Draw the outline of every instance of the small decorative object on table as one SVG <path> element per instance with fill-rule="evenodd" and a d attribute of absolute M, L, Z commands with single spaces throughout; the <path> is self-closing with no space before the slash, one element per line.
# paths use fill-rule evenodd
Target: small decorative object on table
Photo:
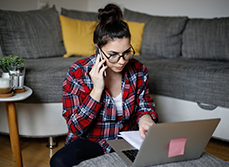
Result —
<path fill-rule="evenodd" d="M 11 79 L 10 78 L 6 79 L 8 78 L 0 78 L 0 97 L 9 97 L 13 95 L 15 93 L 12 92 Z"/>
<path fill-rule="evenodd" d="M 10 91 L 13 90 L 17 93 L 23 92 L 25 91 L 24 82 L 25 70 L 24 63 L 24 59 L 23 59 L 19 57 L 14 55 L 10 55 L 10 56 L 0 58 L 0 69 L 1 67 L 3 74 L 2 72 L 2 77 L 1 79 L 3 83 L 3 80 L 6 85 L 7 80 L 11 81 L 9 83 L 11 88 Z M 12 93 L 10 92 L 9 92 L 7 93 Z M 0 83 L 1 84 L 1 81 Z M 0 87 L 1 89 L 1 86 Z"/>

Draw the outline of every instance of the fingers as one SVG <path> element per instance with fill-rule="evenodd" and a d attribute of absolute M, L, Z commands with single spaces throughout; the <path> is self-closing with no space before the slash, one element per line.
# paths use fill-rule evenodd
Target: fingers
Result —
<path fill-rule="evenodd" d="M 102 73 L 105 69 L 103 67 L 104 62 L 105 64 L 105 60 L 100 61 L 99 55 L 97 55 L 96 60 L 96 61 L 90 72 L 90 75 L 96 77 L 97 76 L 98 78 L 98 74 L 102 75 Z"/>
<path fill-rule="evenodd" d="M 94 64 L 98 64 L 99 61 L 100 63 L 100 58 L 99 53 L 96 58 L 96 63 Z"/>
<path fill-rule="evenodd" d="M 139 122 L 139 128 L 140 136 L 143 138 L 145 138 L 146 135 L 151 125 L 152 126 L 154 124 L 155 124 L 151 117 L 149 115 L 146 115 L 142 116 Z"/>
<path fill-rule="evenodd" d="M 153 124 L 146 122 L 144 124 L 139 127 L 140 136 L 143 138 L 145 138 L 146 135 L 151 125 L 152 127 Z"/>
<path fill-rule="evenodd" d="M 94 65 L 89 73 L 91 79 L 93 83 L 93 88 L 90 94 L 90 96 L 94 99 L 99 102 L 101 98 L 102 91 L 104 90 L 105 85 L 104 76 L 103 78 L 103 73 L 107 68 L 107 66 L 104 66 L 105 60 L 100 61 L 100 59 L 99 55 L 97 55 L 96 60 Z"/>
<path fill-rule="evenodd" d="M 139 128 L 140 135 L 144 140 L 145 137 L 147 132 L 142 128 Z"/>
<path fill-rule="evenodd" d="M 107 67 L 104 65 L 105 61 L 104 59 L 102 60 L 100 60 L 100 55 L 97 55 L 96 61 L 94 65 L 95 66 L 95 70 L 99 73 L 103 73 Z"/>
<path fill-rule="evenodd" d="M 93 83 L 93 89 L 94 87 L 97 91 L 102 92 L 103 88 L 104 90 L 105 83 L 103 73 L 107 68 L 107 66 L 104 66 L 105 60 L 100 61 L 99 55 L 97 55 L 96 61 L 94 65 L 89 73 L 90 76 Z"/>

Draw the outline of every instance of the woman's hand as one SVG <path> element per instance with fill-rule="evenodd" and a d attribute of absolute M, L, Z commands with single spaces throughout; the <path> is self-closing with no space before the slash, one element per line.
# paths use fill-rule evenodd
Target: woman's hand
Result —
<path fill-rule="evenodd" d="M 104 75 L 103 77 L 103 72 L 106 70 L 107 66 L 102 67 L 102 64 L 106 63 L 105 62 L 105 60 L 100 61 L 100 58 L 98 54 L 96 60 L 96 61 L 92 69 L 89 73 L 90 77 L 91 77 L 93 84 L 93 88 L 90 94 L 92 98 L 99 102 L 101 97 L 101 95 L 105 86 Z"/>
<path fill-rule="evenodd" d="M 140 136 L 143 138 L 145 138 L 146 134 L 148 131 L 148 130 L 150 127 L 151 126 L 156 123 L 152 120 L 151 116 L 147 115 L 143 115 L 140 119 L 139 124 L 139 128 Z"/>

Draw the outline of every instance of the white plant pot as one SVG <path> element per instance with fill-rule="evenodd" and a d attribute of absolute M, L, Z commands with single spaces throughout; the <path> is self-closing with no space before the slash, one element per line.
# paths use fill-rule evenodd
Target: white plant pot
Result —
<path fill-rule="evenodd" d="M 3 72 L 2 74 L 2 78 L 4 78 L 9 79 L 10 77 L 9 73 L 7 72 Z"/>

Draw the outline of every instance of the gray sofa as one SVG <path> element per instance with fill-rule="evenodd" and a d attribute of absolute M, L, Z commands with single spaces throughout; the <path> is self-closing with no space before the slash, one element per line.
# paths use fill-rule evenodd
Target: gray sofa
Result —
<path fill-rule="evenodd" d="M 206 107 L 214 108 L 218 106 L 229 108 L 229 29 L 229 18 L 196 19 L 185 17 L 177 17 L 155 16 L 124 9 L 124 16 L 125 20 L 145 23 L 140 56 L 134 57 L 146 65 L 149 71 L 149 86 L 150 94 L 166 96 L 189 101 L 210 104 Z M 26 74 L 25 84 L 33 89 L 33 95 L 22 103 L 62 103 L 62 83 L 71 64 L 80 59 L 85 58 L 79 55 L 66 58 L 62 58 L 65 51 L 62 39 L 61 29 L 56 9 L 53 7 L 49 9 L 20 12 L 0 10 L 0 43 L 4 57 L 13 54 L 25 58 Z M 60 14 L 72 18 L 92 21 L 96 20 L 96 13 L 62 9 Z"/>

